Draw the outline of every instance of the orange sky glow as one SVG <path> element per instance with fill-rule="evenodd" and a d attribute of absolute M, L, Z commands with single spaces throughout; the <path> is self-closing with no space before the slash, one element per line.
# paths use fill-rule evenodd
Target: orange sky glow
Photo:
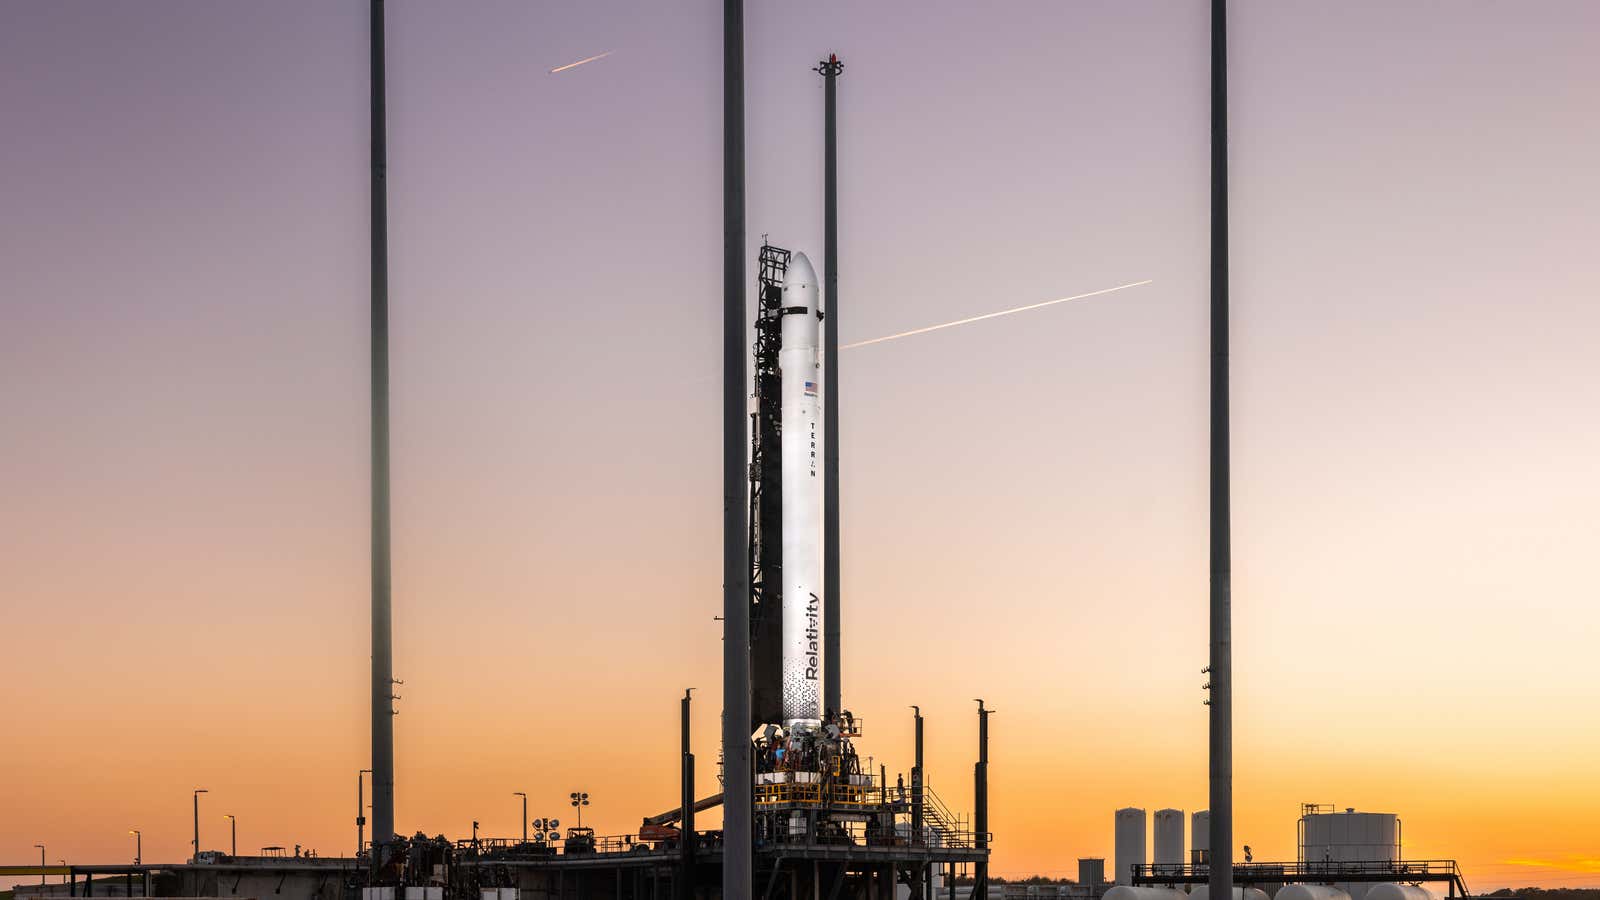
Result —
<path fill-rule="evenodd" d="M 1235 836 L 1262 860 L 1293 859 L 1301 802 L 1398 813 L 1407 857 L 1459 859 L 1470 887 L 1600 885 L 1600 568 L 1593 565 L 1600 526 L 1600 252 L 1600 3 L 1235 0 L 1232 69 Z M 195 787 L 205 848 L 223 848 L 235 814 L 241 851 L 297 843 L 331 856 L 355 849 L 356 772 L 368 765 L 367 72 L 365 4 L 62 3 L 0 3 L 0 808 L 0 862 L 131 860 L 139 828 L 147 862 L 186 859 Z M 913 703 L 927 714 L 929 784 L 953 809 L 971 808 L 977 696 L 991 704 L 993 872 L 1074 876 L 1078 856 L 1112 856 L 1113 810 L 1206 804 L 1207 4 L 1148 0 L 935 4 L 750 4 L 749 234 L 822 259 L 819 53 L 840 53 L 842 342 L 851 343 L 1147 279 L 1137 287 L 855 348 L 841 358 L 844 698 L 866 725 L 860 751 L 896 774 L 911 767 Z M 571 819 L 568 791 L 592 794 L 584 824 L 618 835 L 676 804 L 678 697 L 694 686 L 698 785 L 716 785 L 720 671 L 720 6 L 712 3 L 395 3 L 389 37 L 395 624 L 397 825 L 407 833 L 519 835 L 520 790 L 534 815 Z M 548 73 L 604 49 L 604 62 Z"/>

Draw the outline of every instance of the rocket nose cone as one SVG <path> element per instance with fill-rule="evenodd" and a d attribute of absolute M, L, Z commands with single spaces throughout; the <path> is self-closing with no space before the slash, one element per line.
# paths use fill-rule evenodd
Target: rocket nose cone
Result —
<path fill-rule="evenodd" d="M 817 279 L 813 268 L 806 255 L 802 252 L 797 252 L 791 255 L 787 268 L 784 283 L 784 289 L 807 288 L 817 286 Z"/>
<path fill-rule="evenodd" d="M 783 350 L 806 348 L 813 349 L 817 348 L 819 293 L 815 272 L 804 253 L 796 252 L 789 257 L 783 285 L 783 315 L 781 337 Z"/>

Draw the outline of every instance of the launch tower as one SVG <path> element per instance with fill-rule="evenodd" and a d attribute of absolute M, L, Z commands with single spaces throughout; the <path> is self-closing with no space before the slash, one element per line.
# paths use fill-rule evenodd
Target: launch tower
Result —
<path fill-rule="evenodd" d="M 780 370 L 782 290 L 790 259 L 789 251 L 764 242 L 759 257 L 754 352 L 754 407 L 751 417 L 750 497 L 749 528 L 752 715 L 751 730 L 781 719 L 783 532 L 781 411 L 781 374 Z"/>

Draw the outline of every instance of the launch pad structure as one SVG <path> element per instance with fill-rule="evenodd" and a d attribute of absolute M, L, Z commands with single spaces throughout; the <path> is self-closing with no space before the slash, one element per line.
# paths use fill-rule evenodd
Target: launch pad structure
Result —
<path fill-rule="evenodd" d="M 274 897 L 278 900 L 465 900 L 790 898 L 884 900 L 899 896 L 931 900 L 965 874 L 972 878 L 971 900 L 988 898 L 988 709 L 980 699 L 972 817 L 954 814 L 930 787 L 924 765 L 924 718 L 915 714 L 915 758 L 908 783 L 861 764 L 862 721 L 842 706 L 840 663 L 836 82 L 843 66 L 831 55 L 814 69 L 825 77 L 825 293 L 805 256 L 764 242 L 758 260 L 753 397 L 748 395 L 742 0 L 724 0 L 724 232 L 723 526 L 724 695 L 721 791 L 696 800 L 688 692 L 684 698 L 679 806 L 643 820 L 634 834 L 602 836 L 580 826 L 503 838 L 458 840 L 394 831 L 394 692 L 391 605 L 387 184 L 384 79 L 384 0 L 371 0 L 371 770 L 372 841 L 360 837 L 366 820 L 358 799 L 356 856 L 287 858 L 278 846 L 252 857 L 200 850 L 197 812 L 194 859 L 178 864 L 0 866 L 0 875 L 62 876 L 70 897 Z M 1233 861 L 1231 558 L 1228 351 L 1228 208 L 1226 0 L 1211 0 L 1211 113 L 1210 656 L 1208 664 L 1210 855 L 1203 863 L 1134 865 L 1133 886 L 1207 885 L 1212 896 L 1232 895 L 1236 885 L 1405 882 L 1446 884 L 1452 897 L 1468 894 L 1453 860 L 1263 863 Z M 722 805 L 724 829 L 698 829 L 695 814 Z"/>
<path fill-rule="evenodd" d="M 836 82 L 843 65 L 831 55 L 814 69 L 825 78 L 825 295 L 807 256 L 764 243 L 759 256 L 754 348 L 750 347 L 745 273 L 742 1 L 725 0 L 724 645 L 724 728 L 718 793 L 696 799 L 688 692 L 682 700 L 681 789 L 677 808 L 643 819 L 635 834 L 603 836 L 577 826 L 507 838 L 453 839 L 397 833 L 394 821 L 394 700 L 390 582 L 388 277 L 385 118 L 384 0 L 370 0 L 371 105 L 372 762 L 371 835 L 363 839 L 366 809 L 358 809 L 356 856 L 283 856 L 279 847 L 255 856 L 199 850 L 187 863 L 65 867 L 68 896 L 235 897 L 272 895 L 278 900 L 521 900 L 596 898 L 888 900 L 898 895 L 928 900 L 963 876 L 973 878 L 972 900 L 985 900 L 990 838 L 987 828 L 988 710 L 980 699 L 973 814 L 957 814 L 931 789 L 924 764 L 924 716 L 915 713 L 915 758 L 908 775 L 862 765 L 863 722 L 840 703 L 839 604 Z M 722 830 L 696 828 L 695 813 L 724 806 Z M 753 349 L 755 412 L 744 379 Z"/>

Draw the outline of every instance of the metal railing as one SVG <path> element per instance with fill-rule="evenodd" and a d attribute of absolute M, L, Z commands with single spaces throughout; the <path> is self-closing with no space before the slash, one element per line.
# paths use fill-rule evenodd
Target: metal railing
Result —
<path fill-rule="evenodd" d="M 1457 888 L 1462 896 L 1470 896 L 1456 860 L 1432 860 L 1320 861 L 1243 863 L 1233 865 L 1235 884 L 1251 884 L 1297 882 L 1325 883 L 1332 882 L 1450 882 L 1453 894 Z M 1205 864 L 1143 864 L 1133 866 L 1133 884 L 1204 883 L 1209 876 L 1209 866 Z"/>
<path fill-rule="evenodd" d="M 959 849 L 976 848 L 976 833 L 971 828 L 970 817 L 963 817 L 950 811 L 930 785 L 923 784 L 923 812 L 924 826 L 932 829 L 938 833 L 944 845 Z"/>
<path fill-rule="evenodd" d="M 491 857 L 497 860 L 567 856 L 665 851 L 676 846 L 676 841 L 640 838 L 637 834 L 618 835 L 570 835 L 566 838 L 554 841 L 523 841 L 519 838 L 486 838 L 457 840 L 455 844 L 458 851 L 468 856 Z"/>
<path fill-rule="evenodd" d="M 863 808 L 882 805 L 889 802 L 881 787 L 835 782 L 778 782 L 756 784 L 754 802 L 759 806 L 804 805 L 822 805 L 825 801 L 829 806 L 851 808 Z"/>

